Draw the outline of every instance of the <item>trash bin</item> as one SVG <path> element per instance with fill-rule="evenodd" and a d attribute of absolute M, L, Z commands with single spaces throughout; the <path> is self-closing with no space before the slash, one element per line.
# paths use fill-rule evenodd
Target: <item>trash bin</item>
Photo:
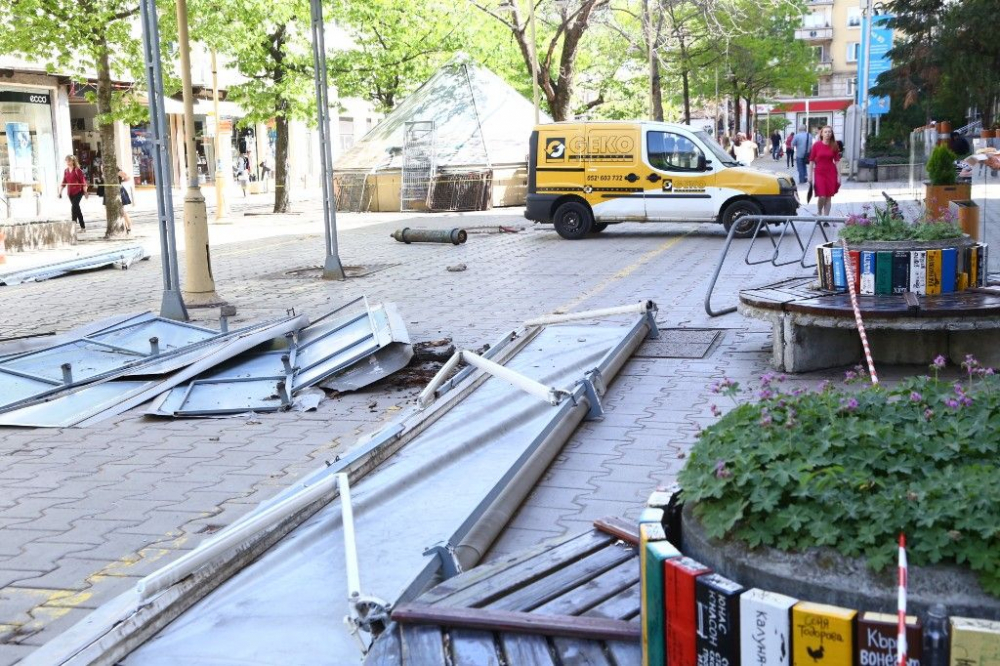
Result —
<path fill-rule="evenodd" d="M 877 158 L 861 158 L 858 162 L 858 180 L 864 182 L 878 182 L 878 165 Z"/>
<path fill-rule="evenodd" d="M 980 242 L 980 215 L 979 208 L 976 202 L 972 200 L 954 200 L 949 203 L 950 212 L 957 216 L 958 223 L 964 233 L 969 235 L 976 242 Z"/>

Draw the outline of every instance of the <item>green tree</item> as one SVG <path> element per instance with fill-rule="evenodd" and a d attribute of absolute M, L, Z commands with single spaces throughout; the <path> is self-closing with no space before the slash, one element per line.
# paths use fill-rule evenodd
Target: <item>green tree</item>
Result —
<path fill-rule="evenodd" d="M 244 126 L 274 120 L 276 132 L 275 159 L 275 194 L 273 213 L 284 213 L 290 210 L 289 187 L 289 122 L 296 119 L 315 122 L 316 115 L 310 30 L 310 11 L 308 0 L 198 0 L 189 3 L 192 37 L 215 49 L 245 78 L 245 82 L 229 87 L 227 97 L 239 103 L 247 113 L 241 122 Z"/>
<path fill-rule="evenodd" d="M 113 79 L 129 76 L 134 80 L 143 81 L 142 52 L 140 42 L 133 30 L 138 11 L 138 0 L 0 0 L 0 52 L 18 54 L 28 59 L 45 65 L 48 70 L 73 74 L 79 81 L 85 81 L 96 73 L 96 92 L 93 96 L 98 112 L 97 120 L 101 139 L 102 174 L 104 183 L 118 183 L 118 157 L 115 150 L 114 123 L 116 119 L 137 121 L 137 106 L 130 94 L 113 91 Z M 105 189 L 106 238 L 125 234 L 119 188 L 110 186 Z"/>
<path fill-rule="evenodd" d="M 439 1 L 423 2 L 417 0 L 371 0 L 367 2 L 345 2 L 336 4 L 330 16 L 351 40 L 330 56 L 327 66 L 341 96 L 362 98 L 371 101 L 381 111 L 390 111 L 401 98 L 425 81 L 454 52 L 462 48 L 466 31 L 460 28 L 464 18 L 453 4 Z"/>

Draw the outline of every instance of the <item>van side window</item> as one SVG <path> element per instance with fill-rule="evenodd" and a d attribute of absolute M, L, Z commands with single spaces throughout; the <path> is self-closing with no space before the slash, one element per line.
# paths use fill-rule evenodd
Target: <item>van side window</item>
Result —
<path fill-rule="evenodd" d="M 697 171 L 699 157 L 703 155 L 702 151 L 692 142 L 685 137 L 674 133 L 661 131 L 648 131 L 647 136 L 647 146 L 648 158 L 650 165 L 659 170 L 672 171 Z"/>

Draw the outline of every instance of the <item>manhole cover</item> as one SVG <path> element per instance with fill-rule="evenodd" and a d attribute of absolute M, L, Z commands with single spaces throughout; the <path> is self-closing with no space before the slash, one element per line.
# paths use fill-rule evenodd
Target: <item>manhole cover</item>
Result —
<path fill-rule="evenodd" d="M 271 274 L 265 277 L 275 279 L 316 278 L 322 277 L 323 267 L 316 265 L 289 270 Z M 366 276 L 399 265 L 394 263 L 387 263 L 385 264 L 354 265 L 344 266 L 344 271 L 347 278 L 357 278 Z"/>
<path fill-rule="evenodd" d="M 704 358 L 721 334 L 720 330 L 704 329 L 694 329 L 660 328 L 659 333 L 659 338 L 654 340 L 648 340 L 641 345 L 634 356 L 642 358 L 686 358 L 697 359 Z"/>

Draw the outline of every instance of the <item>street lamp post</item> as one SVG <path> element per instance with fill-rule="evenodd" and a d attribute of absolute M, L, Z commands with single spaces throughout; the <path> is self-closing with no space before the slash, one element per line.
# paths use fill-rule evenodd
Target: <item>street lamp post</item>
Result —
<path fill-rule="evenodd" d="M 222 139 L 222 127 L 219 106 L 219 92 L 216 50 L 212 49 L 211 55 L 213 98 L 215 121 L 215 135 L 214 139 L 215 167 L 216 212 L 215 217 L 217 222 L 223 220 L 228 214 L 228 204 L 226 198 L 226 177 L 223 168 L 222 152 L 223 148 Z"/>
<path fill-rule="evenodd" d="M 529 3 L 529 21 L 531 46 L 530 51 L 532 70 L 531 74 L 532 78 L 534 117 L 534 122 L 537 126 L 540 121 L 540 99 L 538 80 L 538 67 L 536 37 L 536 28 L 534 0 Z"/>
<path fill-rule="evenodd" d="M 185 143 L 187 157 L 188 185 L 184 202 L 185 270 L 184 293 L 190 301 L 203 305 L 218 302 L 211 269 L 206 206 L 204 197 L 200 189 L 196 147 L 192 89 L 186 0 L 176 0 L 176 9 L 178 28 L 178 40 L 184 109 Z"/>

